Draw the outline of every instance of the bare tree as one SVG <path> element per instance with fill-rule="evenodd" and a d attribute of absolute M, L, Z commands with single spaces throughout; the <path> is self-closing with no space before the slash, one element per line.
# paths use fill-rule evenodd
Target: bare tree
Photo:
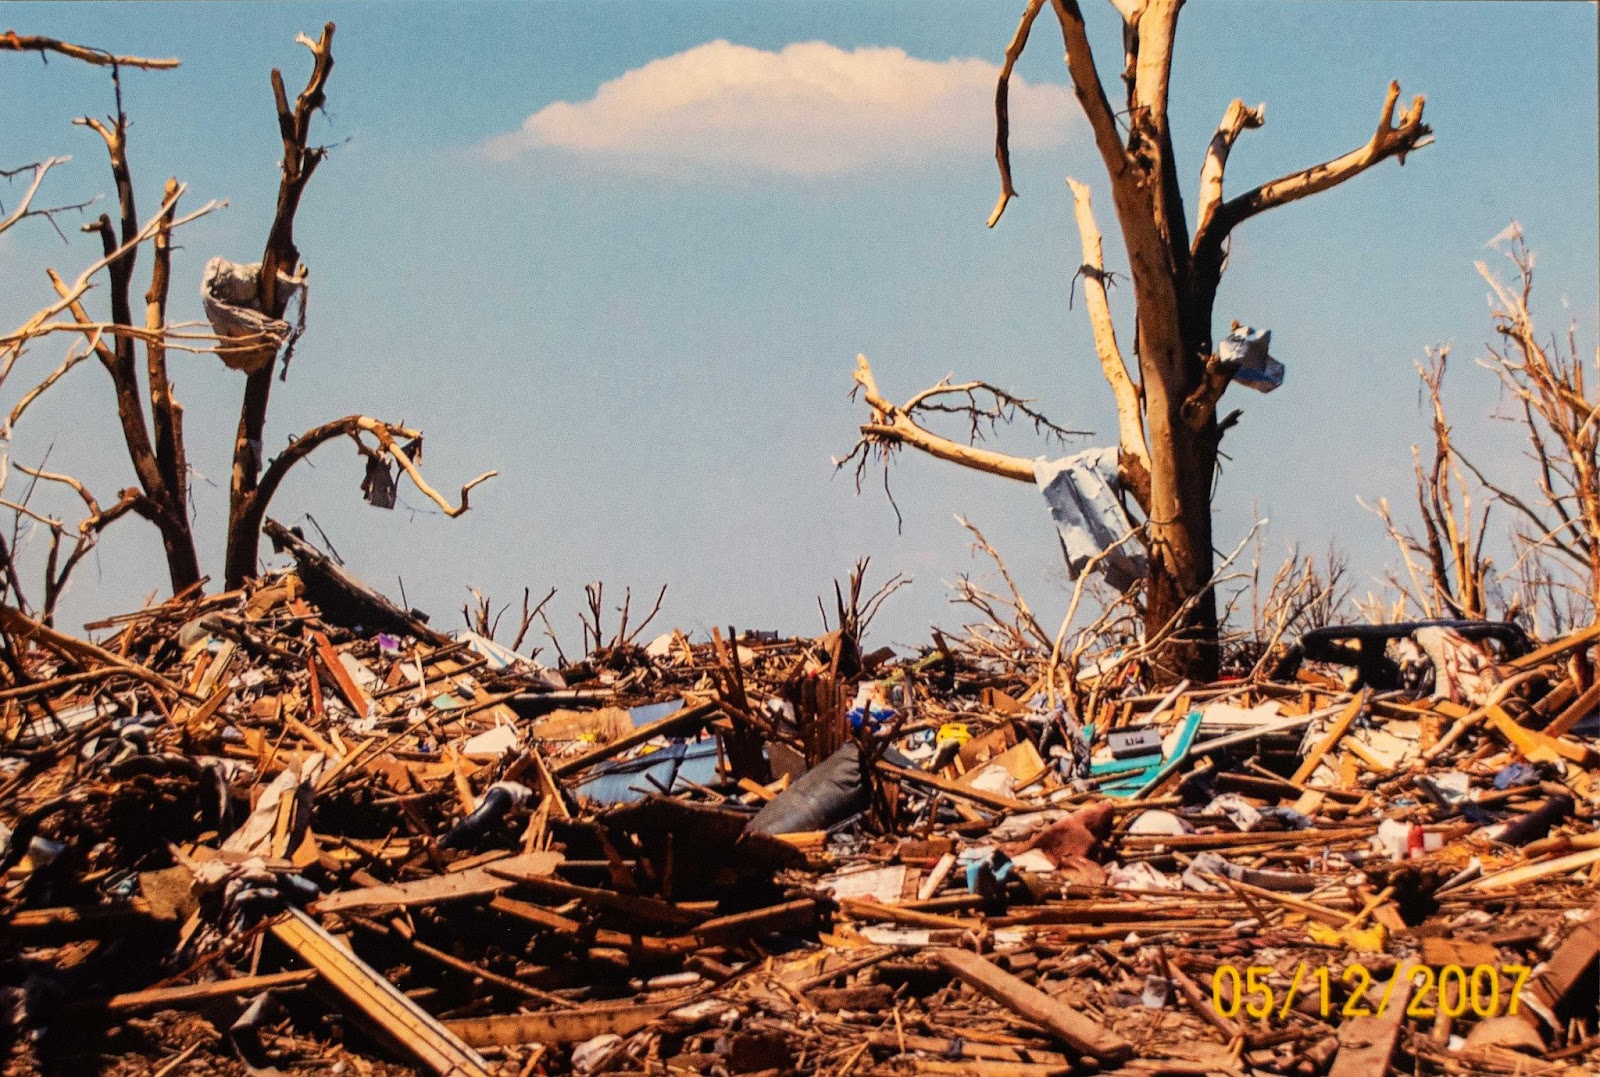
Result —
<path fill-rule="evenodd" d="M 1541 504 L 1535 505 L 1486 479 L 1478 468 L 1471 468 L 1495 495 L 1522 518 L 1521 541 L 1563 567 L 1587 602 L 1591 617 L 1600 607 L 1600 418 L 1600 391 L 1595 374 L 1578 356 L 1575 326 L 1569 326 L 1565 347 L 1553 334 L 1542 343 L 1530 309 L 1536 258 L 1525 244 L 1520 228 L 1514 222 L 1508 231 L 1509 246 L 1505 255 L 1516 271 L 1516 281 L 1507 285 L 1481 261 L 1476 267 L 1493 292 L 1491 313 L 1500 345 L 1490 345 L 1485 363 L 1497 376 L 1516 409 L 1528 437 Z M 1596 370 L 1600 370 L 1600 352 L 1596 355 Z"/>
<path fill-rule="evenodd" d="M 1495 585 L 1493 559 L 1486 549 L 1494 497 L 1482 495 L 1480 507 L 1474 508 L 1474 484 L 1468 481 L 1466 460 L 1456 448 L 1443 399 L 1443 384 L 1448 364 L 1449 347 L 1429 348 L 1427 362 L 1416 367 L 1430 406 L 1433 451 L 1426 465 L 1420 447 L 1413 446 L 1416 499 L 1422 530 L 1420 535 L 1408 533 L 1396 522 L 1385 498 L 1368 507 L 1379 516 L 1400 553 L 1406 576 L 1391 575 L 1390 585 L 1424 617 L 1487 618 Z"/>
<path fill-rule="evenodd" d="M 1397 115 L 1399 85 L 1390 84 L 1372 137 L 1347 153 L 1225 198 L 1224 173 L 1233 145 L 1243 131 L 1264 124 L 1264 106 L 1249 107 L 1237 98 L 1227 107 L 1201 164 L 1193 232 L 1185 211 L 1167 111 L 1173 49 L 1181 0 L 1111 0 L 1122 19 L 1124 110 L 1115 110 L 1100 77 L 1077 0 L 1048 0 L 1065 42 L 1066 66 L 1104 166 L 1127 255 L 1135 302 L 1134 331 L 1135 371 L 1125 362 L 1107 297 L 1105 268 L 1088 186 L 1069 178 L 1083 254 L 1080 272 L 1099 363 L 1116 401 L 1119 424 L 1119 476 L 1148 523 L 1141 534 L 1152 565 L 1143 598 L 1146 630 L 1152 633 L 1183 610 L 1182 624 L 1161 656 L 1169 676 L 1209 676 L 1217 669 L 1217 604 L 1207 587 L 1213 575 L 1211 500 L 1221 438 L 1241 414 L 1218 415 L 1219 402 L 1237 369 L 1216 355 L 1212 323 L 1216 294 L 1226 265 L 1229 236 L 1237 226 L 1262 212 L 1332 188 L 1390 158 L 1399 159 L 1432 140 L 1420 96 Z M 855 373 L 872 411 L 857 448 L 884 450 L 905 445 L 980 470 L 1032 483 L 1032 462 L 941 437 L 877 394 L 863 359 Z M 1008 80 L 1046 0 L 1030 0 L 1006 53 L 996 92 L 997 146 L 1001 193 L 989 223 L 997 222 L 1014 191 L 1009 160 Z"/>
<path fill-rule="evenodd" d="M 105 511 L 79 480 L 41 471 L 34 477 L 70 486 L 89 510 L 64 561 L 59 557 L 66 526 L 15 501 L 8 504 L 50 527 L 53 536 L 46 574 L 45 614 L 50 614 L 71 571 L 107 524 L 130 512 L 149 520 L 161 534 L 172 592 L 194 588 L 203 580 L 191 520 L 182 405 L 176 400 L 168 369 L 168 352 L 175 349 L 213 352 L 228 360 L 249 352 L 262 360 L 248 365 L 233 456 L 224 565 L 227 585 L 233 588 L 257 572 L 259 536 L 268 506 L 289 471 L 321 445 L 348 436 L 371 465 L 401 471 L 449 517 L 468 511 L 468 490 L 496 474 L 491 471 L 463 485 L 456 505 L 428 484 L 420 471 L 422 432 L 362 415 L 345 416 L 302 433 L 269 461 L 262 449 L 272 383 L 281 353 L 284 377 L 296 334 L 218 335 L 168 323 L 173 230 L 218 206 L 214 202 L 181 217 L 177 206 L 185 188 L 175 179 L 167 179 L 157 214 L 141 223 L 128 158 L 129 119 L 123 107 L 122 68 L 169 69 L 179 61 L 126 57 L 50 38 L 0 34 L 0 50 L 61 55 L 110 68 L 116 108 L 113 116 L 76 121 L 99 135 L 106 148 L 116 195 L 116 214 L 104 213 L 83 229 L 99 236 L 103 255 L 70 285 L 52 270 L 46 271 L 59 298 L 0 341 L 0 384 L 10 374 L 28 346 L 63 330 L 83 335 L 84 349 L 70 351 L 59 367 L 21 397 L 7 418 L 3 434 L 8 440 L 26 409 L 78 362 L 93 354 L 111 378 L 123 442 L 138 482 Z M 267 324 L 280 324 L 307 274 L 295 238 L 295 220 L 306 186 L 328 150 L 311 142 L 311 121 L 322 107 L 333 64 L 331 21 L 316 40 L 300 35 L 314 62 L 305 86 L 291 105 L 280 70 L 270 74 L 283 150 L 276 208 L 255 279 L 253 306 Z M 0 222 L 0 232 L 33 215 L 50 219 L 71 207 L 33 208 L 44 174 L 67 159 L 54 158 L 31 166 L 33 178 L 20 204 Z M 153 263 L 141 318 L 136 319 L 132 288 L 140 247 L 150 246 Z M 94 320 L 84 302 L 100 273 L 105 275 L 109 320 Z M 143 379 L 137 349 L 143 344 Z"/>
<path fill-rule="evenodd" d="M 1481 364 L 1498 377 L 1511 413 L 1497 416 L 1521 426 L 1529 441 L 1532 470 L 1532 493 L 1525 496 L 1487 474 L 1456 444 L 1445 405 L 1443 387 L 1449 348 L 1435 348 L 1417 369 L 1430 407 L 1434 448 L 1430 462 L 1414 447 L 1419 531 L 1407 531 L 1397 522 L 1383 498 L 1374 506 L 1401 555 L 1401 571 L 1391 572 L 1388 585 L 1399 598 L 1399 612 L 1409 607 L 1424 616 L 1523 618 L 1552 636 L 1592 621 L 1600 602 L 1600 406 L 1587 365 L 1578 360 L 1575 328 L 1569 327 L 1565 345 L 1553 336 L 1541 339 L 1530 309 L 1535 259 L 1515 222 L 1495 242 L 1509 242 L 1506 252 L 1518 279 L 1507 285 L 1481 261 L 1476 268 L 1491 287 L 1491 315 L 1501 343 L 1491 344 Z M 1490 529 L 1489 520 L 1496 503 L 1512 514 L 1512 527 Z M 1490 538 L 1498 535 L 1500 552 L 1512 556 L 1510 568 L 1496 570 Z"/>

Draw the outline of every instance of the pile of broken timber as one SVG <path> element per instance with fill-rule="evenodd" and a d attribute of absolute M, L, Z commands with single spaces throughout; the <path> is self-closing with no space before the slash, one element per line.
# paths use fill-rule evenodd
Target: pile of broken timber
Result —
<path fill-rule="evenodd" d="M 1162 690 L 1127 682 L 1080 716 L 1054 709 L 1032 674 L 945 642 L 903 660 L 835 632 L 816 639 L 670 633 L 643 647 L 619 643 L 552 670 L 469 633 L 441 634 L 414 614 L 303 568 L 236 592 L 180 599 L 90 626 L 93 643 L 2 606 L 0 963 L 12 1072 L 554 1074 L 558 1073 L 1045 1074 L 1564 1074 L 1600 1068 L 1596 1002 L 1600 852 L 1591 719 L 1600 703 L 1591 629 L 1494 667 L 1476 694 L 1353 690 L 1333 671 L 1303 671 L 1292 683 L 1236 682 Z M 804 832 L 766 832 L 751 820 L 769 801 L 794 806 L 798 780 L 842 749 L 856 753 L 860 795 Z M 1519 1012 L 1418 1004 L 1400 969 L 1486 968 L 1506 994 L 1526 966 Z M 1328 985 L 1254 1018 L 1236 986 L 1250 976 L 1280 1002 L 1322 971 Z M 715 758 L 705 774 L 665 763 L 701 748 Z"/>

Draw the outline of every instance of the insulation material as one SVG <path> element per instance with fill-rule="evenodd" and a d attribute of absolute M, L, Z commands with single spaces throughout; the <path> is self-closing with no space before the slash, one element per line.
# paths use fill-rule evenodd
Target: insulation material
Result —
<path fill-rule="evenodd" d="M 258 291 L 258 280 L 262 266 L 259 262 L 244 264 L 232 262 L 220 257 L 212 257 L 205 266 L 200 291 L 206 315 L 214 331 L 221 338 L 216 351 L 228 368 L 254 374 L 269 365 L 291 333 L 289 323 L 262 312 Z M 301 282 L 279 272 L 279 292 L 287 299 L 300 289 Z"/>
<path fill-rule="evenodd" d="M 1119 499 L 1120 483 L 1117 474 L 1117 449 L 1110 447 L 1087 450 L 1057 461 L 1035 461 L 1034 468 L 1035 480 L 1049 507 L 1065 549 L 1069 576 L 1076 581 L 1095 557 L 1104 553 L 1095 567 L 1112 587 L 1125 593 L 1148 574 L 1148 561 L 1142 545 L 1128 537 L 1134 527 Z"/>
<path fill-rule="evenodd" d="M 1284 383 L 1285 367 L 1269 354 L 1271 330 L 1258 331 L 1246 326 L 1237 326 L 1218 344 L 1217 355 L 1220 360 L 1236 364 L 1233 381 L 1262 393 L 1270 392 Z"/>

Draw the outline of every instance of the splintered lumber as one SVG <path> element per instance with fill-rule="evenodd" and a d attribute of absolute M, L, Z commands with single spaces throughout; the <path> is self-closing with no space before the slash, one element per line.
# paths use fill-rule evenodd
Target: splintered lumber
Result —
<path fill-rule="evenodd" d="M 1290 784 L 1302 784 L 1310 777 L 1327 753 L 1338 744 L 1367 703 L 1370 693 L 1364 689 L 1335 718 L 1327 734 L 1305 758 L 1289 780 Z"/>
<path fill-rule="evenodd" d="M 1070 1048 L 1105 1062 L 1122 1062 L 1133 1055 L 1133 1045 L 1117 1034 L 1067 1005 L 995 966 L 980 955 L 947 947 L 932 950 L 933 959 L 942 967 L 981 993 L 1049 1032 Z"/>
<path fill-rule="evenodd" d="M 930 773 L 899 767 L 880 759 L 875 765 L 877 770 L 884 775 L 932 789 L 958 799 L 963 799 L 994 810 L 1024 812 L 1036 810 L 1038 806 L 981 790 L 968 787 Z"/>
<path fill-rule="evenodd" d="M 607 1033 L 625 1036 L 656 1021 L 673 1009 L 685 1004 L 684 999 L 661 1002 L 612 1002 L 567 1009 L 460 1019 L 445 1022 L 445 1028 L 470 1047 L 511 1046 L 533 1043 L 548 1044 L 566 1044 L 579 1043 Z"/>
<path fill-rule="evenodd" d="M 933 1059 L 917 1059 L 915 1072 L 930 1074 L 948 1074 L 954 1077 L 1064 1077 L 1074 1071 L 1070 1064 L 1045 1064 L 984 1059 L 963 1059 L 956 1061 Z"/>
<path fill-rule="evenodd" d="M 490 1077 L 489 1064 L 468 1045 L 354 954 L 345 949 L 309 915 L 293 907 L 271 927 L 272 934 L 310 967 L 361 1016 L 428 1070 L 443 1077 Z"/>
<path fill-rule="evenodd" d="M 415 907 L 494 894 L 517 885 L 517 878 L 490 873 L 485 866 L 459 872 L 442 874 L 408 882 L 385 884 L 338 892 L 322 898 L 312 906 L 312 911 L 318 915 L 383 906 Z M 562 854 L 551 852 L 533 852 L 495 861 L 492 866 L 522 876 L 548 875 L 564 858 Z"/>
<path fill-rule="evenodd" d="M 1600 917 L 1592 915 L 1570 932 L 1530 982 L 1523 997 L 1536 1003 L 1538 1007 L 1527 1007 L 1543 1016 L 1555 1016 L 1556 1007 L 1579 982 L 1591 976 L 1600 955 Z"/>
<path fill-rule="evenodd" d="M 182 986 L 149 989 L 115 995 L 97 1003 L 89 1003 L 88 1007 L 114 1014 L 120 1014 L 147 1011 L 199 1007 L 218 999 L 254 995 L 263 991 L 300 987 L 317 980 L 320 976 L 314 968 L 220 980 Z"/>
<path fill-rule="evenodd" d="M 1542 731 L 1547 736 L 1558 737 L 1569 731 L 1579 722 L 1593 713 L 1600 704 L 1600 681 L 1591 686 L 1561 711 Z"/>
<path fill-rule="evenodd" d="M 1499 890 L 1515 887 L 1525 883 L 1557 875 L 1563 875 L 1589 866 L 1600 860 L 1600 847 L 1583 850 L 1538 863 L 1523 865 L 1483 877 L 1468 886 L 1471 890 Z"/>
<path fill-rule="evenodd" d="M 0 631 L 10 637 L 16 647 L 33 642 L 82 663 L 112 667 L 135 677 L 174 696 L 197 699 L 169 680 L 146 667 L 115 654 L 90 642 L 68 636 L 33 619 L 4 603 L 0 603 Z"/>
<path fill-rule="evenodd" d="M 918 1052 L 937 1057 L 1006 1062 L 1021 1062 L 1020 1050 L 1014 1046 L 982 1043 L 963 1038 L 949 1039 L 910 1034 L 876 1033 L 868 1038 L 868 1044 L 873 1047 L 897 1051 Z M 1064 1073 L 1072 1068 L 1066 1057 L 1028 1047 L 1027 1056 L 1037 1066 L 1065 1066 Z M 918 1058 L 917 1065 L 921 1066 L 926 1060 Z"/>
<path fill-rule="evenodd" d="M 1502 735 L 1526 758 L 1533 762 L 1555 762 L 1563 758 L 1582 765 L 1590 760 L 1592 752 L 1586 747 L 1558 739 L 1555 736 L 1526 729 L 1521 726 L 1499 706 L 1486 707 L 1489 725 Z"/>
<path fill-rule="evenodd" d="M 674 904 L 653 898 L 587 887 L 523 871 L 513 866 L 510 861 L 499 861 L 484 867 L 489 874 L 521 884 L 526 888 L 562 900 L 577 900 L 591 907 L 642 921 L 691 928 L 707 920 L 706 916 Z"/>
<path fill-rule="evenodd" d="M 1334 828 L 1310 828 L 1298 831 L 1162 835 L 1127 834 L 1119 840 L 1123 848 L 1131 850 L 1146 850 L 1159 847 L 1176 850 L 1199 850 L 1235 846 L 1278 845 L 1303 845 L 1311 849 L 1336 841 L 1367 838 L 1375 832 L 1376 826 L 1357 826 Z"/>
<path fill-rule="evenodd" d="M 1407 1016 L 1407 1010 L 1414 986 L 1412 973 L 1415 967 L 1404 964 L 1394 972 L 1395 980 L 1384 1004 L 1368 1016 L 1349 1017 L 1339 1026 L 1338 1035 L 1339 1048 L 1327 1077 L 1381 1077 L 1389 1071 L 1391 1061 Z"/>
<path fill-rule="evenodd" d="M 649 723 L 609 743 L 577 757 L 559 763 L 550 770 L 558 778 L 578 773 L 659 736 L 707 718 L 720 709 L 720 704 L 713 700 L 684 708 L 655 722 Z"/>
<path fill-rule="evenodd" d="M 884 921 L 903 924 L 909 926 L 939 929 L 968 930 L 976 926 L 977 921 L 943 916 L 878 902 L 849 898 L 838 898 L 839 908 L 854 918 L 869 922 Z"/>
<path fill-rule="evenodd" d="M 708 944 L 738 943 L 780 932 L 810 929 L 815 924 L 817 916 L 817 902 L 808 898 L 801 898 L 784 903 L 707 920 L 694 927 L 692 934 Z"/>
<path fill-rule="evenodd" d="M 325 634 L 314 630 L 310 635 L 317 661 L 339 695 L 352 709 L 358 718 L 367 718 L 371 703 L 342 661 Z"/>
<path fill-rule="evenodd" d="M 17 911 L 5 922 L 6 935 L 33 945 L 51 944 L 72 940 L 106 938 L 129 934 L 136 928 L 154 923 L 154 918 L 149 903 L 143 899 L 132 900 L 100 905 L 64 906 Z"/>
<path fill-rule="evenodd" d="M 1600 639 L 1600 622 L 1539 648 L 1508 663 L 1513 669 L 1520 671 L 1531 670 L 1554 658 L 1560 657 L 1573 650 L 1583 647 Z"/>

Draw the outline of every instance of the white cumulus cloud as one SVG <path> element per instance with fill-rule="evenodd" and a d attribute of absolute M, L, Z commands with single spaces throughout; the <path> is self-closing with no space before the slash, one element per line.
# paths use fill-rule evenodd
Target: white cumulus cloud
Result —
<path fill-rule="evenodd" d="M 762 173 L 805 177 L 987 154 L 993 138 L 993 93 L 999 66 L 976 58 L 930 61 L 908 56 L 902 49 L 881 47 L 846 50 L 821 41 L 790 44 L 777 53 L 718 40 L 648 63 L 606 83 L 586 102 L 555 102 L 530 115 L 518 130 L 491 138 L 480 148 L 492 159 L 509 160 L 537 150 L 559 150 L 609 167 L 675 175 Z M 1057 144 L 1065 139 L 1077 112 L 1074 100 L 1064 85 L 1030 84 L 1013 75 L 1010 93 L 1013 148 Z"/>

